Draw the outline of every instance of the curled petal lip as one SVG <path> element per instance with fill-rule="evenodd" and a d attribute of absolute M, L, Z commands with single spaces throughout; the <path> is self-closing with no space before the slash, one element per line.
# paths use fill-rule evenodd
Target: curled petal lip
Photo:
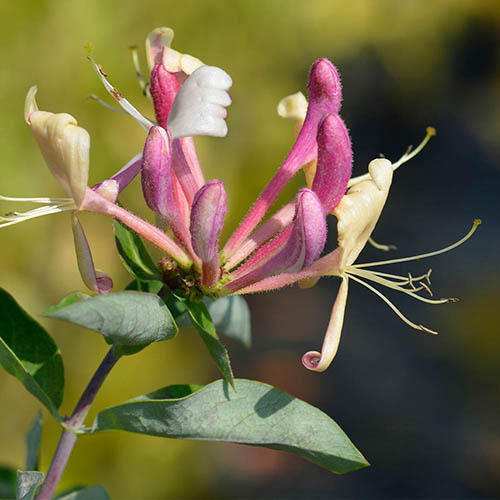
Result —
<path fill-rule="evenodd" d="M 37 90 L 36 86 L 30 89 L 26 97 L 25 106 L 25 118 L 38 144 L 47 165 L 52 174 L 62 187 L 68 196 L 72 197 L 77 207 L 80 207 L 83 202 L 88 181 L 89 165 L 90 136 L 86 130 L 78 126 L 76 118 L 66 113 L 60 113 L 56 114 L 44 111 L 39 111 L 35 98 Z"/>
<path fill-rule="evenodd" d="M 232 86 L 232 81 L 229 75 L 219 68 L 211 66 L 201 66 L 186 80 L 177 94 L 171 108 L 167 123 L 173 138 L 200 135 L 207 135 L 219 137 L 224 137 L 227 133 L 227 126 L 224 121 L 227 115 L 225 107 L 231 104 L 231 99 L 226 91 Z"/>

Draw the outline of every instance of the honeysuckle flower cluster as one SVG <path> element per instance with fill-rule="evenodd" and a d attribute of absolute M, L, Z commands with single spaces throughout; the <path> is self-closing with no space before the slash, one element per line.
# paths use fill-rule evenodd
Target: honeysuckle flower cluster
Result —
<path fill-rule="evenodd" d="M 321 352 L 310 351 L 301 358 L 305 367 L 315 371 L 324 371 L 334 358 L 338 347 L 346 304 L 349 279 L 361 283 L 383 299 L 403 321 L 413 328 L 431 333 L 435 332 L 406 318 L 381 292 L 365 280 L 400 291 L 416 299 L 433 304 L 448 302 L 455 299 L 435 299 L 419 295 L 421 291 L 430 294 L 430 271 L 418 277 L 394 275 L 368 269 L 374 266 L 420 259 L 448 251 L 467 240 L 481 221 L 476 221 L 466 236 L 447 248 L 413 257 L 362 264 L 355 263 L 373 231 L 387 199 L 394 171 L 420 151 L 434 132 L 430 127 L 422 144 L 395 163 L 383 158 L 374 159 L 369 165 L 367 174 L 351 179 L 352 152 L 348 131 L 340 115 L 341 87 L 338 72 L 330 61 L 321 58 L 313 64 L 309 74 L 308 100 L 300 93 L 285 98 L 278 105 L 279 115 L 297 120 L 297 139 L 289 154 L 236 230 L 223 246 L 219 241 L 227 208 L 225 185 L 219 180 L 206 181 L 197 157 L 193 137 L 199 135 L 223 137 L 228 133 L 225 119 L 231 99 L 228 93 L 233 81 L 222 69 L 204 64 L 200 60 L 170 48 L 174 32 L 168 28 L 158 28 L 147 37 L 146 50 L 150 76 L 149 85 L 141 75 L 136 51 L 134 59 L 143 90 L 152 99 L 156 123 L 145 117 L 111 84 L 102 68 L 89 57 L 103 85 L 124 111 L 134 118 L 147 133 L 144 149 L 112 177 L 92 187 L 88 186 L 90 137 L 70 114 L 39 111 L 35 98 L 36 86 L 26 96 L 25 117 L 51 172 L 66 193 L 67 198 L 1 198 L 2 200 L 40 203 L 43 207 L 22 213 L 13 212 L 0 219 L 0 227 L 48 214 L 70 210 L 78 264 L 84 283 L 97 293 L 108 293 L 112 288 L 111 278 L 95 268 L 88 243 L 77 215 L 78 211 L 92 211 L 116 218 L 163 251 L 166 255 L 159 264 L 166 286 L 194 300 L 203 296 L 216 297 L 273 290 L 297 282 L 304 287 L 313 286 L 321 276 L 337 276 L 341 278 Z M 155 226 L 117 205 L 119 193 L 140 173 L 145 201 L 156 217 Z M 299 190 L 295 199 L 262 222 L 288 181 L 303 168 L 307 186 Z M 330 213 L 337 218 L 338 248 L 323 256 L 327 232 L 327 218 Z"/>

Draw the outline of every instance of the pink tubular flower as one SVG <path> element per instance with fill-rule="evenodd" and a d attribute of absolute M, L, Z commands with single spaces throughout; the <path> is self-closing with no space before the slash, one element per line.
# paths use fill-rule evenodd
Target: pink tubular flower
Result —
<path fill-rule="evenodd" d="M 321 276 L 337 276 L 342 280 L 333 308 L 321 352 L 311 351 L 302 356 L 303 366 L 314 371 L 324 371 L 333 360 L 339 344 L 350 279 L 366 286 L 384 300 L 405 323 L 419 330 L 436 333 L 407 319 L 392 303 L 366 280 L 397 290 L 424 302 L 438 304 L 454 299 L 431 299 L 417 294 L 422 290 L 430 293 L 430 271 L 418 277 L 404 277 L 366 269 L 371 267 L 433 256 L 454 248 L 470 237 L 480 222 L 476 220 L 471 231 L 458 242 L 442 250 L 413 257 L 366 264 L 354 264 L 360 253 L 370 238 L 388 196 L 394 170 L 417 154 L 435 132 L 431 128 L 421 145 L 394 164 L 382 158 L 370 162 L 367 174 L 351 179 L 352 149 L 347 129 L 340 115 L 341 87 L 337 69 L 326 59 L 317 60 L 309 71 L 308 100 L 300 93 L 285 98 L 277 105 L 280 116 L 297 120 L 297 140 L 288 155 L 239 226 L 220 251 L 219 241 L 227 208 L 226 194 L 223 183 L 217 180 L 206 182 L 200 167 L 193 138 L 198 135 L 224 137 L 228 132 L 225 120 L 231 100 L 228 91 L 233 81 L 222 69 L 204 64 L 195 58 L 172 49 L 173 30 L 159 27 L 147 37 L 146 50 L 150 75 L 150 86 L 141 80 L 142 89 L 152 99 L 156 122 L 148 120 L 110 83 L 100 66 L 90 59 L 105 88 L 125 112 L 135 119 L 147 133 L 144 149 L 113 176 L 91 188 L 87 187 L 90 137 L 70 115 L 39 112 L 34 99 L 35 87 L 27 94 L 25 115 L 50 170 L 70 198 L 17 199 L 46 205 L 41 208 L 0 218 L 0 227 L 43 215 L 65 211 L 73 212 L 73 228 L 79 266 L 85 284 L 98 293 L 109 291 L 112 285 L 110 279 L 95 269 L 88 245 L 76 213 L 83 209 L 115 217 L 167 254 L 160 263 L 165 285 L 173 290 L 180 279 L 189 288 L 187 295 L 216 297 L 272 290 L 298 282 L 302 287 L 312 287 Z M 157 227 L 139 218 L 116 204 L 119 194 L 140 171 L 145 204 L 156 214 Z M 299 191 L 294 199 L 260 224 L 287 183 L 300 169 L 304 169 L 307 186 Z M 327 233 L 326 219 L 330 213 L 337 218 L 338 248 L 322 257 Z M 134 51 L 137 75 L 141 75 L 137 55 Z M 8 202 L 16 199 L 0 197 Z"/>

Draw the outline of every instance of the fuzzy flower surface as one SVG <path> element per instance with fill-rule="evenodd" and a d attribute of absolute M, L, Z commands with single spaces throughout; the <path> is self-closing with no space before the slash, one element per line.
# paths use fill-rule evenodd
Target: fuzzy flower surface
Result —
<path fill-rule="evenodd" d="M 0 198 L 7 201 L 40 203 L 42 207 L 26 212 L 13 212 L 0 219 L 0 228 L 46 214 L 70 211 L 78 264 L 84 283 L 97 293 L 108 293 L 112 287 L 111 278 L 95 268 L 88 243 L 77 215 L 79 211 L 92 211 L 116 218 L 164 252 L 164 256 L 159 265 L 166 288 L 193 300 L 267 291 L 298 283 L 305 288 L 313 286 L 321 276 L 338 276 L 341 280 L 321 350 L 305 353 L 301 362 L 310 370 L 323 371 L 331 364 L 339 345 L 350 279 L 374 291 L 406 323 L 413 328 L 431 333 L 435 332 L 406 318 L 380 291 L 367 281 L 397 290 L 424 302 L 438 304 L 454 300 L 428 298 L 418 292 L 431 294 L 429 272 L 415 278 L 393 275 L 368 269 L 375 266 L 429 257 L 454 248 L 470 237 L 479 223 L 461 240 L 445 249 L 414 257 L 362 264 L 355 263 L 367 242 L 386 250 L 384 246 L 373 243 L 372 234 L 388 197 L 394 171 L 420 151 L 434 132 L 430 128 L 422 144 L 395 163 L 380 157 L 369 164 L 367 174 L 351 179 L 352 155 L 351 143 L 346 126 L 340 115 L 342 93 L 338 71 L 330 61 L 322 58 L 314 62 L 309 73 L 308 98 L 299 92 L 280 101 L 277 112 L 283 117 L 296 120 L 297 138 L 289 153 L 240 224 L 224 244 L 220 240 L 227 209 L 227 198 L 223 182 L 216 179 L 206 181 L 199 162 L 193 137 L 201 135 L 224 137 L 228 132 L 226 117 L 231 98 L 228 92 L 233 81 L 225 71 L 172 48 L 173 32 L 170 28 L 158 28 L 148 35 L 146 42 L 149 82 L 142 76 L 137 51 L 132 52 L 142 90 L 152 101 L 156 121 L 147 119 L 111 83 L 100 65 L 89 57 L 102 84 L 124 112 L 133 117 L 146 133 L 144 148 L 113 176 L 92 187 L 88 187 L 90 136 L 70 114 L 39 111 L 35 98 L 36 87 L 31 88 L 26 98 L 25 117 L 50 171 L 66 193 L 67 198 Z M 146 204 L 155 215 L 155 226 L 117 205 L 119 194 L 139 174 Z M 287 205 L 271 214 L 271 208 L 285 186 L 299 170 L 304 170 L 306 184 Z M 327 218 L 332 215 L 337 219 L 338 247 L 323 256 L 327 233 Z"/>

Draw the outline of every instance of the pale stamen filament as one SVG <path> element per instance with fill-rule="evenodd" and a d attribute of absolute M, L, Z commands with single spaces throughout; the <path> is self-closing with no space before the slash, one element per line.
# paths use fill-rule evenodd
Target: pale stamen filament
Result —
<path fill-rule="evenodd" d="M 25 202 L 38 203 L 42 204 L 61 203 L 67 202 L 68 203 L 73 203 L 73 200 L 71 198 L 51 197 L 26 198 L 8 197 L 0 195 L 0 200 L 4 201 Z"/>
<path fill-rule="evenodd" d="M 131 52 L 133 64 L 141 89 L 144 95 L 151 99 L 150 88 L 150 84 L 145 78 L 142 73 L 139 60 L 137 46 L 131 45 L 129 48 Z"/>
<path fill-rule="evenodd" d="M 378 290 L 372 286 L 362 280 L 358 277 L 349 274 L 349 278 L 361 284 L 370 290 L 382 299 L 395 313 L 400 319 L 414 329 L 423 331 L 429 333 L 434 334 L 439 333 L 427 328 L 422 325 L 418 325 L 414 323 L 404 316 L 398 308 L 386 297 Z"/>
<path fill-rule="evenodd" d="M 396 170 L 400 166 L 415 157 L 426 145 L 430 139 L 432 137 L 436 135 L 436 130 L 432 127 L 427 127 L 426 131 L 426 135 L 420 144 L 416 148 L 412 150 L 411 147 L 402 156 L 396 163 L 393 163 L 393 170 Z"/>
<path fill-rule="evenodd" d="M 101 67 L 95 62 L 91 56 L 88 56 L 89 61 L 93 64 L 94 68 L 100 79 L 106 89 L 126 112 L 131 116 L 147 131 L 156 124 L 143 116 L 121 93 L 117 89 L 111 85 Z"/>
<path fill-rule="evenodd" d="M 432 136 L 436 135 L 436 130 L 432 127 L 427 127 L 426 132 L 426 136 L 418 146 L 414 149 L 409 148 L 407 152 L 404 153 L 398 161 L 392 164 L 393 170 L 394 171 L 399 167 L 413 158 L 424 148 Z M 351 178 L 348 184 L 348 188 L 361 182 L 367 180 L 371 179 L 370 173 L 368 173 L 352 178 Z"/>
<path fill-rule="evenodd" d="M 106 102 L 99 97 L 94 94 L 89 94 L 86 99 L 94 100 L 104 107 L 110 110 L 124 114 L 128 114 L 126 111 L 120 108 L 111 105 Z"/>
<path fill-rule="evenodd" d="M 397 250 L 397 247 L 394 245 L 381 244 L 377 242 L 370 237 L 368 240 L 368 243 L 378 250 L 387 251 L 393 250 Z"/>
<path fill-rule="evenodd" d="M 375 275 L 372 272 L 354 268 L 355 267 L 349 267 L 344 273 L 353 278 L 353 275 L 364 278 L 397 291 L 404 293 L 420 301 L 431 304 L 440 304 L 457 301 L 453 298 L 433 299 L 428 299 L 417 294 L 418 291 L 425 290 L 432 294 L 428 286 L 424 285 L 420 282 L 419 287 L 415 287 L 409 290 L 391 281 Z"/>
<path fill-rule="evenodd" d="M 431 297 L 432 295 L 433 297 L 433 293 L 430 288 L 426 283 L 422 282 L 420 284 L 421 288 L 425 289 Z"/>
<path fill-rule="evenodd" d="M 430 257 L 445 253 L 459 246 L 469 239 L 473 235 L 477 228 L 481 223 L 481 219 L 475 219 L 472 227 L 468 233 L 462 238 L 456 242 L 442 249 L 435 251 L 414 256 L 402 258 L 370 263 L 358 264 L 354 265 L 357 269 L 362 268 L 406 262 L 415 260 L 419 260 Z"/>
<path fill-rule="evenodd" d="M 419 281 L 425 279 L 429 285 L 430 283 L 429 276 L 433 269 L 429 269 L 427 273 L 417 277 L 413 277 L 409 272 L 407 277 L 382 272 L 378 271 L 370 271 L 375 275 L 383 277 L 392 278 L 395 283 L 402 285 L 408 285 L 406 284 L 412 285 L 413 281 Z M 356 267 L 355 265 L 351 267 Z"/>
<path fill-rule="evenodd" d="M 4 216 L 0 216 L 0 228 L 16 224 L 31 219 L 61 212 L 75 210 L 76 208 L 73 200 L 68 198 L 60 199 L 53 199 L 47 198 L 51 204 L 56 200 L 62 200 L 56 202 L 56 203 L 37 208 L 26 212 L 10 212 Z M 42 203 L 43 198 L 33 198 L 35 199 L 23 198 L 17 199 L 4 197 L 0 197 L 2 200 L 16 201 Z"/>

